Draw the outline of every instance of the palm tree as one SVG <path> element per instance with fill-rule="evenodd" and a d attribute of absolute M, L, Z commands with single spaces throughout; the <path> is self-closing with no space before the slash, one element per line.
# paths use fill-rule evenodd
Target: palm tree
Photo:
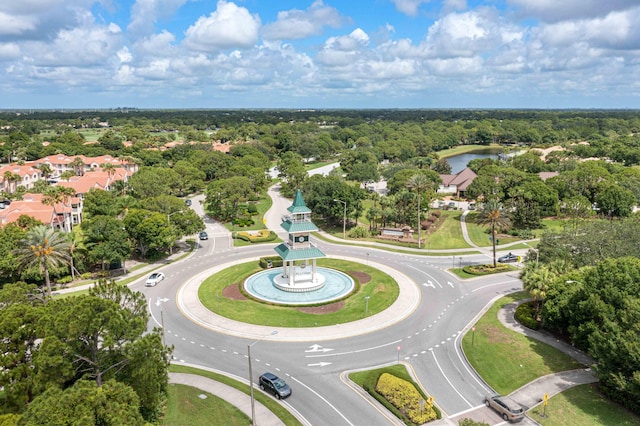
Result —
<path fill-rule="evenodd" d="M 503 208 L 501 203 L 496 200 L 492 200 L 484 203 L 479 215 L 476 219 L 476 223 L 480 225 L 489 225 L 493 251 L 493 267 L 496 268 L 496 227 L 503 228 L 510 226 L 510 219 L 503 214 Z"/>
<path fill-rule="evenodd" d="M 16 183 L 21 181 L 22 177 L 18 174 L 10 171 L 6 171 L 3 176 L 4 179 L 8 184 L 6 188 L 6 191 L 10 193 L 16 192 L 17 188 Z"/>
<path fill-rule="evenodd" d="M 24 239 L 20 241 L 15 251 L 20 269 L 24 270 L 31 267 L 37 267 L 40 272 L 44 274 L 48 297 L 51 297 L 50 269 L 66 265 L 70 262 L 70 245 L 67 234 L 55 230 L 43 225 L 39 225 L 30 229 L 27 233 Z"/>
<path fill-rule="evenodd" d="M 74 172 L 75 171 L 76 175 L 81 176 L 84 174 L 85 166 L 84 160 L 81 157 L 77 156 L 68 164 L 73 168 Z"/>
<path fill-rule="evenodd" d="M 70 198 L 75 194 L 75 190 L 69 187 L 55 186 L 47 189 L 43 197 L 42 202 L 44 204 L 53 206 L 54 214 L 57 219 L 58 213 L 55 206 L 59 203 L 63 203 L 63 207 L 67 207 L 69 203 Z M 63 210 L 63 228 L 67 231 L 71 231 L 66 226 L 66 214 Z"/>
<path fill-rule="evenodd" d="M 542 264 L 530 264 L 533 266 L 526 267 L 521 276 L 523 284 L 524 290 L 528 292 L 533 299 L 535 306 L 535 319 L 539 320 L 540 313 L 542 304 L 546 298 L 550 282 L 557 278 L 556 272 L 546 265 Z"/>
<path fill-rule="evenodd" d="M 431 181 L 424 175 L 419 173 L 410 177 L 406 183 L 406 186 L 410 189 L 415 189 L 417 192 L 417 207 L 418 237 L 418 247 L 420 250 L 421 244 L 421 193 L 426 190 L 430 188 Z"/>

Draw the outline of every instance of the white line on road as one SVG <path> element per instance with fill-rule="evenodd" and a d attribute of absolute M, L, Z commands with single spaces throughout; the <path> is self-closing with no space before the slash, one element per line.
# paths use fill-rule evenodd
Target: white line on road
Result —
<path fill-rule="evenodd" d="M 363 352 L 377 349 L 385 347 L 396 344 L 402 342 L 402 339 L 398 340 L 381 345 L 373 347 L 360 349 L 358 350 L 344 352 L 338 353 L 325 354 L 315 355 L 305 355 L 306 358 L 326 357 L 330 356 L 347 355 Z"/>
<path fill-rule="evenodd" d="M 341 412 L 326 399 L 311 388 L 299 380 L 292 376 L 290 376 L 290 378 L 306 388 L 307 389 L 314 394 L 323 401 L 330 407 L 339 415 L 350 425 L 354 426 Z"/>
<path fill-rule="evenodd" d="M 442 375 L 449 384 L 454 391 L 470 406 L 468 407 L 473 407 L 473 406 L 455 387 L 448 378 L 442 369 L 439 363 L 435 354 L 435 351 L 431 351 L 432 354 L 435 362 Z"/>

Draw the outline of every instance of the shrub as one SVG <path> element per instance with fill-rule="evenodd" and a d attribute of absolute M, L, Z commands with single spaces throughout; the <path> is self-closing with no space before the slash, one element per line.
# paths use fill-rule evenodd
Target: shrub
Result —
<path fill-rule="evenodd" d="M 467 265 L 462 268 L 464 272 L 473 275 L 479 275 L 479 276 L 509 271 L 511 269 L 509 265 L 503 264 L 498 263 L 495 268 L 491 265 Z"/>
<path fill-rule="evenodd" d="M 411 422 L 419 425 L 438 418 L 433 408 L 433 403 L 424 403 L 424 410 L 421 410 L 420 403 L 422 396 L 417 390 L 413 384 L 407 381 L 388 373 L 384 373 L 379 377 L 375 390 L 386 398 L 392 404 L 407 415 Z"/>
<path fill-rule="evenodd" d="M 270 242 L 276 239 L 277 235 L 273 231 L 265 230 L 258 231 L 240 231 L 235 233 L 235 238 L 252 243 Z"/>
<path fill-rule="evenodd" d="M 65 276 L 64 276 L 57 279 L 56 282 L 59 284 L 67 284 L 71 282 L 72 282 L 72 277 L 69 275 Z"/>
<path fill-rule="evenodd" d="M 438 210 L 431 212 L 432 216 L 437 217 L 435 218 L 440 218 L 440 217 L 442 214 L 442 212 Z"/>
<path fill-rule="evenodd" d="M 252 215 L 257 214 L 258 210 L 256 205 L 252 203 L 253 204 L 249 204 L 247 208 L 248 213 Z"/>
<path fill-rule="evenodd" d="M 282 267 L 283 265 L 283 259 L 278 256 L 271 256 L 269 257 L 261 257 L 259 261 L 259 264 L 261 268 L 266 269 L 268 265 L 269 260 L 270 261 L 272 265 L 272 267 Z"/>
<path fill-rule="evenodd" d="M 540 327 L 540 323 L 535 319 L 535 309 L 532 302 L 528 302 L 520 304 L 517 308 L 514 315 L 516 320 L 521 324 L 526 327 L 537 331 Z"/>
<path fill-rule="evenodd" d="M 370 232 L 364 227 L 360 226 L 358 226 L 354 228 L 349 232 L 349 236 L 356 239 L 359 238 L 367 238 L 370 236 Z"/>
<path fill-rule="evenodd" d="M 87 273 L 82 273 L 80 277 L 80 278 L 84 280 L 92 278 L 91 277 L 91 273 L 89 272 L 85 272 Z"/>

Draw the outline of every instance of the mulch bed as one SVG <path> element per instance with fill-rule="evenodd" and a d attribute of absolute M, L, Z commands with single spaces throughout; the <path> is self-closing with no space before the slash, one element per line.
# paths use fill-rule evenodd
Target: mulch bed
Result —
<path fill-rule="evenodd" d="M 311 314 L 326 314 L 338 311 L 344 307 L 345 301 L 339 301 L 337 302 L 319 306 L 297 308 L 298 311 Z M 247 297 L 241 292 L 237 283 L 228 286 L 223 289 L 222 294 L 224 297 L 235 300 L 247 300 Z M 363 285 L 371 281 L 371 276 L 366 273 L 358 271 L 348 271 L 348 273 L 354 277 L 362 285 Z"/>

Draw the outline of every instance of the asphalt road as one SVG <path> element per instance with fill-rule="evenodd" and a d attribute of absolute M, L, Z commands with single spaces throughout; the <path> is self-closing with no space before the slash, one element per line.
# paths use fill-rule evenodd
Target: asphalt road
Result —
<path fill-rule="evenodd" d="M 233 248 L 228 231 L 215 222 L 206 220 L 209 240 L 200 241 L 200 247 L 190 257 L 161 268 L 167 278 L 157 287 L 145 288 L 143 280 L 132 285 L 134 289 L 143 291 L 148 298 L 154 326 L 164 325 L 166 343 L 174 346 L 175 361 L 223 370 L 245 381 L 249 377 L 247 347 L 251 343 L 254 383 L 262 372 L 271 371 L 284 378 L 293 387 L 293 395 L 282 403 L 296 409 L 310 425 L 371 425 L 398 424 L 388 414 L 372 405 L 369 400 L 353 390 L 340 376 L 344 372 L 400 362 L 406 363 L 446 416 L 452 416 L 482 405 L 484 395 L 490 390 L 466 363 L 460 349 L 460 338 L 493 299 L 523 287 L 516 274 L 506 274 L 462 281 L 446 271 L 460 258 L 400 254 L 369 247 L 355 247 L 316 241 L 327 256 L 357 258 L 366 263 L 386 265 L 405 273 L 419 290 L 420 298 L 416 309 L 402 321 L 375 331 L 349 338 L 315 341 L 313 330 L 309 330 L 307 341 L 286 341 L 277 334 L 267 336 L 259 341 L 216 332 L 192 322 L 181 313 L 176 303 L 176 295 L 181 286 L 191 278 L 215 266 L 259 256 L 274 254 L 273 245 L 262 245 L 255 247 Z M 274 208 L 266 215 L 268 228 L 278 231 L 281 213 L 291 204 L 275 195 Z M 477 254 L 463 257 L 468 262 L 485 262 L 487 257 Z M 201 203 L 195 198 L 192 208 L 203 215 Z"/>

